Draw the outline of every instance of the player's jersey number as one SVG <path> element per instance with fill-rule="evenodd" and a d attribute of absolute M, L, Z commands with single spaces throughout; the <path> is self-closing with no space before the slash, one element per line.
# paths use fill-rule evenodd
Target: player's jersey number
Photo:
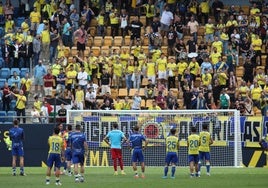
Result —
<path fill-rule="evenodd" d="M 52 142 L 52 151 L 57 152 L 60 150 L 60 144 L 58 143 Z"/>
<path fill-rule="evenodd" d="M 206 136 L 203 136 L 201 140 L 202 144 L 206 144 L 207 142 Z"/>
<path fill-rule="evenodd" d="M 189 146 L 191 147 L 189 148 L 195 148 L 199 146 L 198 141 L 199 140 L 190 140 Z"/>
<path fill-rule="evenodd" d="M 174 150 L 176 147 L 176 142 L 174 141 L 168 141 L 167 146 L 168 150 Z"/>

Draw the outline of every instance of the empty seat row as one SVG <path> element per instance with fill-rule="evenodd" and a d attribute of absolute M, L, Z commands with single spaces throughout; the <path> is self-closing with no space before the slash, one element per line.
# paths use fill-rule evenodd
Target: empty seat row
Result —
<path fill-rule="evenodd" d="M 11 76 L 12 76 L 14 72 L 17 72 L 17 75 L 21 77 L 21 78 L 24 77 L 25 77 L 26 73 L 29 73 L 29 68 L 10 68 L 12 69 L 8 68 L 1 68 L 0 71 L 0 78 L 3 79 L 7 79 Z"/>
<path fill-rule="evenodd" d="M 14 119 L 15 121 L 16 115 L 17 117 L 16 111 L 7 111 L 9 112 L 4 111 L 0 111 L 0 122 L 5 124 L 9 124 L 13 122 Z"/>

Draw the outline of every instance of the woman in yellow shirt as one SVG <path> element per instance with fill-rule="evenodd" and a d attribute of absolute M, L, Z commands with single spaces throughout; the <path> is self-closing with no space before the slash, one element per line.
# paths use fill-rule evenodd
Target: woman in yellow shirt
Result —
<path fill-rule="evenodd" d="M 254 106 L 260 109 L 260 101 L 262 94 L 262 89 L 258 84 L 256 81 L 254 84 L 254 88 L 252 88 L 251 93 L 251 98 L 253 102 Z"/>

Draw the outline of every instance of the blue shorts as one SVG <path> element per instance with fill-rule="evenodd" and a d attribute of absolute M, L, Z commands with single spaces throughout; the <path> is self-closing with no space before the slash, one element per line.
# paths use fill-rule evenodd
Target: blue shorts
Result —
<path fill-rule="evenodd" d="M 142 149 L 141 148 L 139 149 L 133 149 L 132 154 L 132 162 L 144 162 L 144 157 Z"/>
<path fill-rule="evenodd" d="M 210 153 L 209 152 L 205 152 L 199 151 L 199 160 L 205 160 L 203 159 L 207 160 L 210 160 Z"/>
<path fill-rule="evenodd" d="M 70 148 L 66 148 L 65 153 L 65 157 L 66 161 L 71 161 L 72 157 L 72 152 Z"/>
<path fill-rule="evenodd" d="M 77 164 L 84 165 L 84 153 L 73 153 L 72 156 L 72 160 L 73 164 Z"/>
<path fill-rule="evenodd" d="M 191 162 L 198 163 L 199 159 L 199 155 L 197 154 L 193 155 L 188 155 L 189 164 Z"/>
<path fill-rule="evenodd" d="M 170 165 L 170 163 L 175 164 L 178 162 L 178 156 L 176 152 L 169 152 L 166 154 L 166 158 L 165 161 L 167 165 Z"/>
<path fill-rule="evenodd" d="M 19 156 L 20 157 L 24 156 L 24 153 L 23 146 L 17 145 L 19 146 L 13 145 L 12 148 L 12 156 Z"/>
<path fill-rule="evenodd" d="M 50 153 L 48 156 L 47 162 L 47 166 L 51 168 L 53 167 L 53 163 L 56 168 L 60 168 L 61 164 L 61 155 L 59 154 L 54 153 Z"/>

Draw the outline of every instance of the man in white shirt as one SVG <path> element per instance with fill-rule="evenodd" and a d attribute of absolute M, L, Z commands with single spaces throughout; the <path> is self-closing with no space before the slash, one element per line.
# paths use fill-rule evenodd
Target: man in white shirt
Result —
<path fill-rule="evenodd" d="M 95 97 L 97 96 L 99 87 L 97 84 L 93 83 L 93 82 L 91 79 L 87 85 L 87 89 L 92 88 L 92 93 L 94 93 Z"/>
<path fill-rule="evenodd" d="M 81 67 L 81 71 L 79 72 L 78 73 L 77 77 L 79 86 L 81 86 L 81 87 L 85 92 L 87 85 L 88 75 L 87 71 L 86 73 L 84 67 Z"/>
<path fill-rule="evenodd" d="M 170 25 L 171 25 L 173 20 L 174 20 L 173 14 L 169 9 L 168 4 L 167 6 L 166 4 L 165 9 L 163 12 L 160 20 L 161 26 L 160 28 L 162 37 L 166 36 L 166 35 L 169 30 Z"/>

